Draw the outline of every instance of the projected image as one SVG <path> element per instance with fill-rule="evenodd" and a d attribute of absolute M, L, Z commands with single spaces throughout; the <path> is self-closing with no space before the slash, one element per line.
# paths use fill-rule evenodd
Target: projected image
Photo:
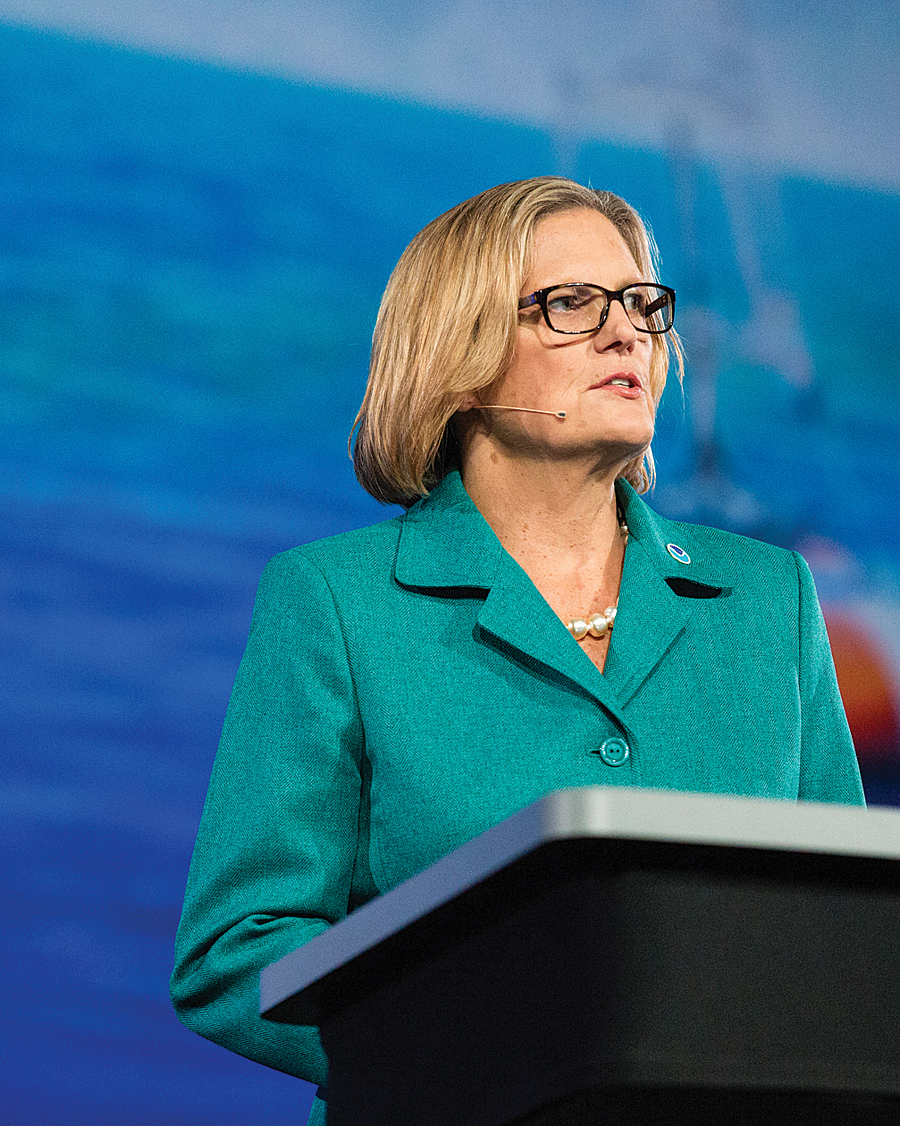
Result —
<path fill-rule="evenodd" d="M 13 974 L 10 1094 L 16 1120 L 106 1123 L 305 1122 L 314 1088 L 209 1045 L 178 1025 L 167 997 L 173 940 L 206 787 L 263 568 L 276 552 L 396 516 L 356 483 L 346 442 L 364 391 L 375 313 L 391 270 L 413 234 L 446 209 L 496 184 L 553 173 L 621 195 L 652 223 L 685 349 L 684 388 L 671 374 L 655 422 L 656 487 L 645 499 L 660 516 L 724 529 L 802 553 L 814 577 L 869 804 L 900 807 L 900 377 L 900 344 L 879 316 L 900 262 L 900 179 L 889 155 L 897 151 L 896 22 L 869 4 L 850 14 L 719 0 L 678 16 L 654 0 L 638 4 L 645 40 L 612 26 L 596 33 L 596 4 L 576 3 L 549 19 L 546 5 L 445 3 L 401 1 L 374 12 L 351 0 L 329 6 L 201 0 L 185 11 L 166 0 L 72 12 L 33 0 L 0 3 L 0 272 L 5 425 L 0 432 L 7 596 L 3 687 L 11 854 L 4 876 L 7 901 L 24 915 L 3 939 Z"/>

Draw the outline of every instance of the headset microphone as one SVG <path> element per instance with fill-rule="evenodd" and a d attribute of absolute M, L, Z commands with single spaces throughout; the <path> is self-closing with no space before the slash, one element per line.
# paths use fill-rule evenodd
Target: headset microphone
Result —
<path fill-rule="evenodd" d="M 519 411 L 552 416 L 561 419 L 565 419 L 567 415 L 566 411 L 562 410 L 553 411 L 513 406 L 509 406 L 496 404 L 478 404 L 474 409 L 489 410 L 498 410 Z"/>

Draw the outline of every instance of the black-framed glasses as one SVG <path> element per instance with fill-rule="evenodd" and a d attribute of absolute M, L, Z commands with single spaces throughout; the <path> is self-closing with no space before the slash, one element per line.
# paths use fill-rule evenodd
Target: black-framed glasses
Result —
<path fill-rule="evenodd" d="M 547 287 L 520 299 L 518 304 L 519 310 L 538 304 L 548 326 L 555 332 L 569 334 L 583 334 L 597 331 L 606 321 L 612 301 L 620 301 L 632 325 L 641 332 L 659 334 L 668 332 L 673 326 L 676 294 L 672 288 L 654 283 L 639 282 L 628 285 L 617 291 L 610 291 L 601 286 L 588 283 L 571 283 Z"/>

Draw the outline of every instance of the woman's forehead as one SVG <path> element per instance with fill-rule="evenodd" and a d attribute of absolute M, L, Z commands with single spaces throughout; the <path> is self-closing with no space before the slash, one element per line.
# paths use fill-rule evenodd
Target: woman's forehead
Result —
<path fill-rule="evenodd" d="M 526 281 L 526 292 L 549 285 L 569 281 L 595 282 L 610 288 L 616 288 L 640 278 L 638 266 L 620 233 L 607 217 L 596 211 L 581 209 L 552 214 L 539 222 L 534 232 L 530 267 Z"/>

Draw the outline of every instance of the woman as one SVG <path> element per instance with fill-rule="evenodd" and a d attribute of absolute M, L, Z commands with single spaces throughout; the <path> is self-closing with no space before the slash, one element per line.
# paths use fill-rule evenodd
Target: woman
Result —
<path fill-rule="evenodd" d="M 360 481 L 376 496 L 409 509 L 397 519 L 278 555 L 265 572 L 209 791 L 178 938 L 172 998 L 186 1025 L 236 1051 L 321 1084 L 327 1067 L 315 1029 L 270 1024 L 258 1017 L 257 986 L 260 969 L 479 832 L 555 788 L 601 783 L 820 801 L 862 802 L 859 776 L 811 577 L 800 556 L 740 537 L 660 519 L 639 498 L 654 476 L 649 444 L 670 358 L 682 359 L 672 324 L 675 294 L 657 282 L 651 238 L 636 213 L 620 198 L 550 176 L 496 187 L 438 217 L 413 240 L 390 279 L 376 326 L 369 385 L 359 416 L 355 460 Z"/>

